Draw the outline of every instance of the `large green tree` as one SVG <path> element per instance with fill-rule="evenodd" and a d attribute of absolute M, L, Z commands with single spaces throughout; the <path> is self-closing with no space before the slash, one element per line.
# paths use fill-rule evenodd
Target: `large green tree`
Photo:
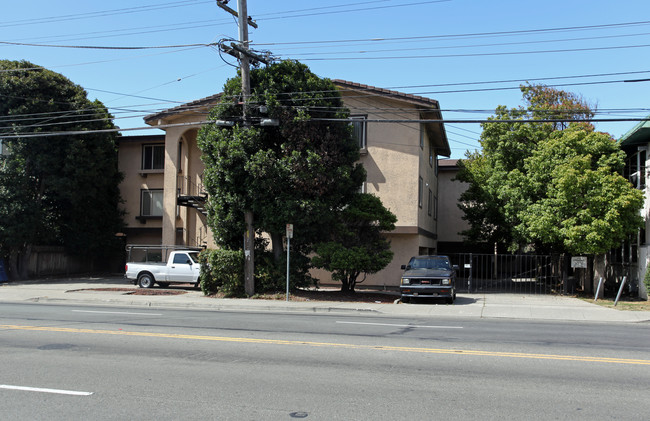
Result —
<path fill-rule="evenodd" d="M 469 184 L 468 190 L 462 194 L 460 206 L 471 227 L 463 233 L 470 241 L 502 244 L 512 251 L 533 247 L 539 252 L 560 252 L 597 254 L 606 252 L 638 229 L 640 222 L 639 210 L 642 205 L 642 194 L 636 190 L 620 175 L 625 157 L 609 134 L 594 132 L 594 127 L 586 121 L 594 114 L 591 107 L 576 95 L 544 86 L 523 86 L 522 93 L 527 106 L 509 110 L 502 105 L 483 127 L 480 152 L 468 153 L 457 179 Z M 583 120 L 583 122 L 572 122 L 567 120 Z"/>
<path fill-rule="evenodd" d="M 342 209 L 357 192 L 365 177 L 365 172 L 358 162 L 359 150 L 349 125 L 344 120 L 348 115 L 338 91 L 330 80 L 318 77 L 304 65 L 294 61 L 283 61 L 251 71 L 251 95 L 248 99 L 247 120 L 242 120 L 241 78 L 237 77 L 226 81 L 220 101 L 210 114 L 210 119 L 235 121 L 234 127 L 226 127 L 215 124 L 206 125 L 199 133 L 198 142 L 203 152 L 203 159 L 206 167 L 204 181 L 209 194 L 208 221 L 218 243 L 229 248 L 241 248 L 245 210 L 253 210 L 255 230 L 270 234 L 276 260 L 282 257 L 284 231 L 287 223 L 294 224 L 295 235 L 291 243 L 292 249 L 305 255 L 311 252 L 313 245 L 325 238 L 329 227 L 335 223 L 338 210 Z M 261 126 L 263 119 L 275 119 L 280 123 L 276 126 Z"/>
<path fill-rule="evenodd" d="M 116 245 L 115 233 L 121 229 L 122 220 L 118 205 L 120 200 L 118 184 L 122 180 L 117 166 L 116 133 L 98 133 L 93 131 L 115 129 L 107 109 L 98 101 L 89 101 L 85 90 L 60 74 L 41 68 L 29 62 L 1 60 L 0 65 L 0 139 L 3 145 L 3 154 L 0 158 L 0 252 L 9 262 L 10 271 L 13 277 L 25 277 L 31 248 L 35 245 L 63 245 L 71 253 L 93 258 L 105 258 Z M 33 137 L 29 135 L 55 133 L 56 135 Z M 60 134 L 87 131 L 83 134 Z"/>

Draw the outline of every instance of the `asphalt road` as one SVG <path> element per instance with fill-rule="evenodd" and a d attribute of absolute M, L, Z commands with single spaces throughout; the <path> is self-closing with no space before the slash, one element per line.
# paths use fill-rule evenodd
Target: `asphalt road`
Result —
<path fill-rule="evenodd" d="M 0 412 L 2 419 L 93 420 L 202 419 L 262 420 L 479 419 L 647 419 L 650 410 L 650 324 L 555 323 L 508 320 L 405 318 L 352 314 L 287 314 L 73 306 L 34 304 L 3 304 L 0 310 Z"/>

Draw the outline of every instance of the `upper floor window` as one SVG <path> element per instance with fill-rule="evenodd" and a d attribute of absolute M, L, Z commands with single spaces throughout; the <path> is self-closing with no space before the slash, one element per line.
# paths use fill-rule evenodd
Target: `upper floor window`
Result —
<path fill-rule="evenodd" d="M 360 149 L 363 149 L 367 147 L 366 141 L 367 137 L 367 116 L 350 116 L 351 123 L 350 123 L 353 129 L 353 135 L 357 142 Z"/>
<path fill-rule="evenodd" d="M 435 159 L 435 150 L 432 144 L 430 142 L 429 144 L 429 163 L 431 167 L 433 167 Z"/>
<path fill-rule="evenodd" d="M 424 182 L 422 177 L 419 177 L 418 194 L 418 205 L 421 209 L 422 207 L 422 206 Z"/>
<path fill-rule="evenodd" d="M 164 144 L 152 144 L 148 145 L 143 145 L 142 154 L 142 170 L 160 170 L 164 169 Z"/>
<path fill-rule="evenodd" d="M 425 140 L 426 135 L 425 128 L 424 124 L 421 124 L 420 127 L 420 147 L 423 151 L 424 150 Z"/>
<path fill-rule="evenodd" d="M 645 189 L 646 181 L 646 163 L 647 153 L 645 149 L 639 149 L 639 150 L 627 156 L 624 175 L 636 189 Z"/>

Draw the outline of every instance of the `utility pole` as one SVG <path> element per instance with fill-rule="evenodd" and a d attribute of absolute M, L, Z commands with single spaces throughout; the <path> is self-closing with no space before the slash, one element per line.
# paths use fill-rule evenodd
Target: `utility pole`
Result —
<path fill-rule="evenodd" d="M 240 63 L 242 86 L 243 125 L 248 125 L 247 118 L 248 112 L 247 108 L 251 90 L 250 81 L 250 64 L 248 48 L 248 25 L 257 26 L 253 21 L 248 19 L 247 4 L 246 0 L 238 0 L 238 11 L 236 12 L 225 5 L 229 2 L 222 0 L 217 0 L 217 5 L 238 18 L 239 32 L 239 48 L 235 48 Z M 245 218 L 246 229 L 244 235 L 244 252 L 245 260 L 244 267 L 245 283 L 244 281 L 245 292 L 249 297 L 255 294 L 254 279 L 254 246 L 255 232 L 253 226 L 253 212 L 250 210 L 245 210 L 244 218 Z"/>
<path fill-rule="evenodd" d="M 255 232 L 253 226 L 253 213 L 249 208 L 245 212 L 245 220 L 246 228 L 244 236 L 244 245 L 245 265 L 244 269 L 245 279 L 244 285 L 246 295 L 251 296 L 255 294 L 254 278 L 254 244 Z M 248 56 L 240 52 L 240 62 L 242 85 L 243 114 L 244 124 L 246 124 L 247 112 L 247 105 L 250 95 L 250 64 Z M 248 19 L 247 4 L 246 0 L 238 0 L 239 41 L 242 48 L 248 49 Z"/>
<path fill-rule="evenodd" d="M 248 25 L 257 28 L 257 24 L 248 16 L 246 0 L 238 0 L 238 11 L 233 10 L 226 5 L 230 0 L 216 0 L 219 7 L 238 18 L 239 32 L 239 44 L 231 43 L 230 47 L 220 44 L 220 48 L 225 52 L 237 58 L 240 63 L 242 86 L 242 95 L 243 123 L 244 127 L 249 126 L 253 123 L 249 118 L 248 107 L 248 101 L 250 97 L 251 88 L 250 83 L 250 65 L 252 60 L 256 63 L 260 62 L 268 65 L 270 55 L 262 56 L 251 51 L 248 47 L 249 42 L 248 35 Z M 245 266 L 244 268 L 245 280 L 244 286 L 246 295 L 250 296 L 254 295 L 254 248 L 255 232 L 253 226 L 253 213 L 250 209 L 244 211 L 244 216 L 246 227 L 244 235 L 244 244 Z M 278 119 L 262 119 L 257 123 L 261 126 L 278 126 Z"/>

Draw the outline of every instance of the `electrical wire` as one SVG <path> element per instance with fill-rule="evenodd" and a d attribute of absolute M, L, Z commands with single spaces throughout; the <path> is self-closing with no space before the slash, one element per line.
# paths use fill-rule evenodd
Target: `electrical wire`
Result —
<path fill-rule="evenodd" d="M 213 3 L 203 0 L 183 0 L 158 4 L 147 6 L 141 6 L 92 12 L 56 16 L 52 17 L 24 19 L 12 21 L 0 22 L 0 27 L 6 27 L 30 25 L 48 23 L 54 23 L 75 20 L 109 16 L 145 12 L 149 12 L 153 10 L 167 9 L 177 7 L 191 6 L 200 3 Z"/>
<path fill-rule="evenodd" d="M 217 44 L 211 43 L 199 43 L 189 44 L 173 45 L 151 46 L 100 46 L 78 45 L 40 44 L 0 41 L 0 44 L 8 45 L 36 47 L 53 48 L 83 49 L 106 50 L 137 50 L 160 49 L 174 49 L 192 47 L 210 47 Z"/>

